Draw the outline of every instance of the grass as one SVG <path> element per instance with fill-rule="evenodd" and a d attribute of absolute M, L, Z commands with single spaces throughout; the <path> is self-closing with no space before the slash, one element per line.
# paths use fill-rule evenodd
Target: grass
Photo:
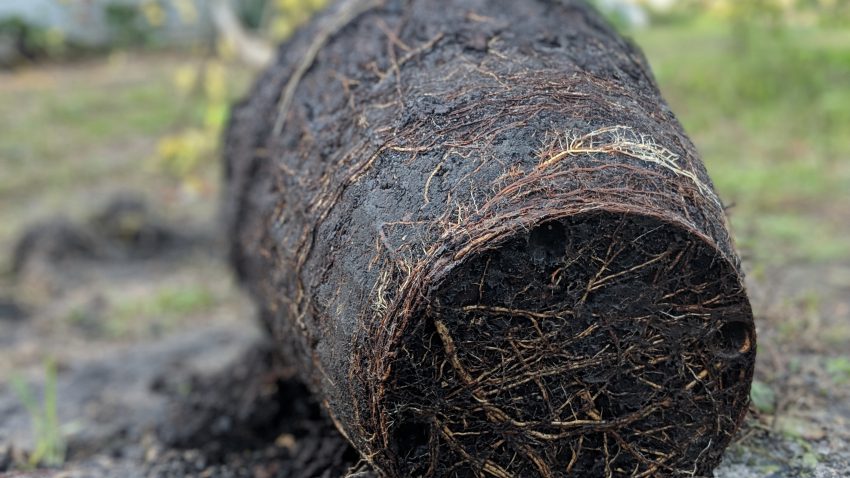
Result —
<path fill-rule="evenodd" d="M 93 337 L 122 340 L 158 336 L 171 331 L 193 319 L 206 319 L 204 313 L 213 311 L 228 301 L 229 297 L 221 291 L 209 285 L 202 284 L 203 279 L 196 278 L 197 283 L 161 283 L 154 287 L 143 287 L 132 290 L 116 289 L 106 295 L 103 310 L 94 309 L 88 304 L 78 304 L 69 308 L 64 316 L 65 322 L 73 327 L 87 331 Z"/>
<path fill-rule="evenodd" d="M 124 338 L 139 334 L 152 333 L 160 333 L 174 327 L 183 319 L 211 310 L 221 302 L 221 298 L 211 289 L 205 286 L 192 284 L 182 286 L 173 284 L 143 293 L 135 297 L 116 297 L 111 303 L 106 321 L 103 325 L 106 335 L 113 338 Z M 74 320 L 73 314 L 69 319 Z"/>
<path fill-rule="evenodd" d="M 757 410 L 763 413 L 772 413 L 775 411 L 776 399 L 776 392 L 766 383 L 758 380 L 754 380 L 752 386 L 750 395 L 751 401 L 751 405 Z"/>
<path fill-rule="evenodd" d="M 120 318 L 129 320 L 139 316 L 157 317 L 182 316 L 204 311 L 216 304 L 216 298 L 213 292 L 205 287 L 191 285 L 184 287 L 178 287 L 170 286 L 154 292 L 151 296 L 135 300 L 129 300 L 116 305 L 115 310 L 115 315 Z"/>
<path fill-rule="evenodd" d="M 663 26 L 635 33 L 636 39 L 648 55 L 663 92 L 699 148 L 724 202 L 732 204 L 732 224 L 744 253 L 760 262 L 779 264 L 794 260 L 821 262 L 850 259 L 850 246 L 845 239 L 850 221 L 850 135 L 850 89 L 843 86 L 850 83 L 850 29 L 771 29 L 753 24 L 744 33 L 712 20 L 696 19 L 689 22 Z"/>
<path fill-rule="evenodd" d="M 110 171 L 110 160 L 92 161 L 98 159 L 98 150 L 109 145 L 121 145 L 142 137 L 154 138 L 166 132 L 178 116 L 182 105 L 172 96 L 169 64 L 152 66 L 149 77 L 125 78 L 131 71 L 125 62 L 116 61 L 90 65 L 91 75 L 81 72 L 56 78 L 51 70 L 26 72 L 17 78 L 10 78 L 9 86 L 0 90 L 0 104 L 4 104 L 4 114 L 0 116 L 0 158 L 5 170 L 0 179 L 0 194 L 8 196 L 33 187 L 62 187 L 75 180 L 79 174 L 95 175 Z"/>
<path fill-rule="evenodd" d="M 30 222 L 57 213 L 84 216 L 92 207 L 94 194 L 107 195 L 114 190 L 141 190 L 160 198 L 176 197 L 181 184 L 170 172 L 156 167 L 152 159 L 163 136 L 182 129 L 202 126 L 209 116 L 203 95 L 181 90 L 176 84 L 180 71 L 203 65 L 203 58 L 187 53 L 144 53 L 136 52 L 69 64 L 49 64 L 0 75 L 0 228 L 0 249 L 9 250 L 17 233 Z M 251 74 L 244 68 L 224 64 L 227 69 L 227 97 L 229 102 L 243 91 Z M 211 197 L 218 178 L 217 160 L 213 144 L 203 167 L 204 193 Z M 0 271 L 8 260 L 4 256 L 0 261 Z"/>
<path fill-rule="evenodd" d="M 43 401 L 40 405 L 29 385 L 21 377 L 13 377 L 11 383 L 19 398 L 29 413 L 33 428 L 33 434 L 35 438 L 35 446 L 29 457 L 29 466 L 33 468 L 40 466 L 61 466 L 65 459 L 66 447 L 58 415 L 57 404 L 57 374 L 55 361 L 47 360 L 45 367 L 46 380 L 45 378 Z"/>
<path fill-rule="evenodd" d="M 838 357 L 827 359 L 825 365 L 825 369 L 832 379 L 837 385 L 842 385 L 850 383 L 850 357 L 845 356 Z"/>

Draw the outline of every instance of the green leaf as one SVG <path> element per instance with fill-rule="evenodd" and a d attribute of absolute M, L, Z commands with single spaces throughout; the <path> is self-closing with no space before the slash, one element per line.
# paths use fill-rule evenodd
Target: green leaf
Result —
<path fill-rule="evenodd" d="M 754 380 L 752 384 L 750 396 L 751 404 L 759 411 L 763 413 L 772 413 L 775 411 L 776 397 L 775 391 L 767 384 L 758 380 Z"/>
<path fill-rule="evenodd" d="M 827 360 L 825 366 L 826 371 L 831 377 L 834 382 L 841 384 L 850 381 L 850 358 L 843 356 L 842 357 L 832 358 Z"/>

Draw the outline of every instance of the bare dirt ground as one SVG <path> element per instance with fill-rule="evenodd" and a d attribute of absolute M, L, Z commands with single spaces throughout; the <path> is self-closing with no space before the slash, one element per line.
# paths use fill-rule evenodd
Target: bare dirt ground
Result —
<path fill-rule="evenodd" d="M 183 59 L 143 57 L 122 64 L 118 70 L 109 60 L 85 67 L 50 66 L 28 72 L 22 77 L 0 77 L 0 243 L 2 268 L 18 270 L 0 277 L 0 476 L 23 477 L 155 476 L 366 477 L 373 476 L 330 425 L 319 407 L 286 367 L 274 360 L 255 322 L 252 306 L 232 282 L 215 222 L 216 192 L 185 199 L 177 186 L 142 167 L 165 129 L 158 122 L 174 114 L 167 101 L 155 101 Z M 757 318 L 759 344 L 752 412 L 717 472 L 717 477 L 850 477 L 850 260 L 840 255 L 824 260 L 763 261 L 744 246 L 750 292 Z M 30 470 L 29 457 L 45 439 L 43 392 L 56 385 L 56 430 L 67 446 L 63 464 Z M 806 204 L 807 217 L 848 237 L 846 199 L 813 195 Z M 134 123 L 81 125 L 90 110 L 105 112 Z M 136 199 L 108 200 L 111 191 L 142 188 L 149 198 L 146 210 Z M 13 383 L 26 383 L 41 413 L 30 410 Z M 58 214 L 71 217 L 34 228 L 27 224 Z M 57 366 L 56 380 L 50 380 L 44 362 L 50 357 Z M 150 115 L 133 119 L 127 111 L 137 112 L 141 100 Z M 746 226 L 750 214 L 742 211 L 733 224 Z M 797 198 L 776 207 L 803 208 Z M 111 99 L 105 103 L 91 99 L 106 91 Z M 123 103 L 118 96 L 135 93 L 134 102 Z M 31 232 L 26 246 L 16 249 L 27 230 Z M 77 92 L 77 99 L 69 99 L 65 85 Z M 37 125 L 42 132 L 25 133 Z"/>
<path fill-rule="evenodd" d="M 0 395 L 0 471 L 15 476 L 224 476 L 341 476 L 358 462 L 357 457 L 322 415 L 319 407 L 286 366 L 278 364 L 252 318 L 253 308 L 235 289 L 223 260 L 223 249 L 210 229 L 191 232 L 156 222 L 136 201 L 120 200 L 90 223 L 53 222 L 31 229 L 16 251 L 18 270 L 11 289 L 25 287 L 33 299 L 21 305 L 4 290 L 2 314 L 3 342 Z M 12 376 L 28 382 L 35 397 L 45 394 L 44 358 L 49 356 L 57 363 L 56 409 L 69 460 L 58 470 L 19 471 L 29 467 L 28 455 L 43 439 L 28 409 L 10 385 Z M 138 322 L 129 324 L 103 313 L 116 300 L 151 308 L 152 315 L 137 315 Z M 110 235 L 114 227 L 133 216 L 137 228 L 123 236 Z M 198 286 L 210 293 L 209 301 L 193 297 Z M 182 291 L 183 295 L 160 297 L 164 290 Z"/>

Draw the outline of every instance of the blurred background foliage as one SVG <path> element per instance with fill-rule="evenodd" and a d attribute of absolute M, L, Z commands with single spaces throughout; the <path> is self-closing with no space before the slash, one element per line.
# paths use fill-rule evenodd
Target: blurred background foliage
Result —
<path fill-rule="evenodd" d="M 701 150 L 722 197 L 729 203 L 735 232 L 746 254 L 758 255 L 759 263 L 794 260 L 828 260 L 850 257 L 850 245 L 843 238 L 842 221 L 850 221 L 846 198 L 850 185 L 850 62 L 850 0 L 594 0 L 598 7 L 627 35 L 633 37 L 646 51 L 664 94 Z M 33 122 L 18 120 L 0 133 L 0 158 L 13 164 L 15 157 L 43 155 L 49 147 L 32 138 L 30 146 L 21 143 L 34 134 L 24 130 L 15 138 L 16 129 L 31 128 L 36 120 L 42 127 L 74 117 L 74 124 L 56 125 L 70 130 L 66 142 L 87 144 L 120 128 L 103 115 L 113 114 L 159 138 L 143 162 L 144 174 L 172 180 L 181 194 L 208 196 L 216 191 L 218 143 L 232 103 L 243 94 L 257 68 L 246 64 L 239 45 L 212 25 L 210 9 L 217 1 L 175 0 L 101 1 L 109 42 L 86 46 L 55 28 L 0 15 L 0 44 L 18 49 L 18 57 L 6 67 L 25 67 L 35 62 L 101 58 L 105 55 L 112 64 L 127 65 L 137 58 L 162 58 L 145 83 L 114 91 L 108 102 L 115 110 L 95 110 L 104 100 L 83 88 L 67 91 L 59 98 L 39 94 L 35 106 L 25 107 Z M 227 3 L 247 34 L 272 44 L 285 39 L 327 0 L 240 0 Z M 26 184 L 29 173 L 44 178 L 23 166 L 0 179 L 0 188 Z M 175 24 L 178 30 L 194 26 L 200 33 L 188 41 L 168 41 Z M 54 0 L 59 4 L 72 6 L 84 0 Z M 59 162 L 58 171 L 71 172 Z M 63 145 L 53 153 L 68 151 Z M 63 176 L 53 171 L 46 176 Z"/>
<path fill-rule="evenodd" d="M 227 66 L 237 60 L 238 48 L 226 36 L 217 39 L 201 65 L 183 67 L 176 72 L 174 82 L 179 94 L 185 97 L 194 97 L 194 102 L 200 105 L 199 114 L 190 120 L 183 130 L 167 136 L 161 140 L 154 161 L 154 166 L 184 180 L 189 187 L 203 188 L 201 170 L 209 168 L 208 161 L 215 156 L 233 99 L 233 92 Z M 288 38 L 300 24 L 309 19 L 311 15 L 325 4 L 326 0 L 247 0 L 237 5 L 236 13 L 244 26 L 263 38 L 276 43 Z M 197 14 L 186 6 L 185 11 L 193 14 L 183 19 L 188 22 L 196 21 Z M 181 2 L 191 6 L 191 1 Z"/>
<path fill-rule="evenodd" d="M 850 257 L 846 223 L 850 221 L 850 122 L 850 2 L 843 0 L 647 0 L 634 2 L 645 6 L 646 19 L 637 18 L 602 1 L 596 2 L 645 50 L 664 94 L 698 146 L 719 191 L 728 205 L 739 246 L 759 274 L 761 267 L 799 261 L 825 262 Z"/>

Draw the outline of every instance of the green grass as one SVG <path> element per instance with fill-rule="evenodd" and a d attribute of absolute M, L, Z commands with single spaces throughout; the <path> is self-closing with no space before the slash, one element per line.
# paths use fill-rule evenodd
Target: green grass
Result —
<path fill-rule="evenodd" d="M 85 173 L 104 174 L 111 170 L 110 165 L 122 162 L 99 158 L 103 149 L 114 145 L 117 154 L 121 152 L 121 146 L 140 138 L 155 138 L 169 130 L 183 107 L 180 101 L 175 101 L 170 72 L 166 67 L 152 70 L 150 78 L 129 82 L 109 78 L 95 79 L 89 83 L 72 82 L 65 87 L 58 85 L 54 88 L 0 91 L 0 104 L 4 104 L 4 114 L 0 116 L 0 161 L 5 171 L 0 177 L 0 195 L 4 196 L 35 187 L 60 187 Z M 119 75 L 118 73 L 104 71 L 99 73 Z"/>
<path fill-rule="evenodd" d="M 61 466 L 65 459 L 66 446 L 58 416 L 57 379 L 56 363 L 49 359 L 45 365 L 45 379 L 43 400 L 39 403 L 29 385 L 20 377 L 13 377 L 11 382 L 14 389 L 30 416 L 35 440 L 35 446 L 29 457 L 29 466 L 33 468 L 40 466 Z"/>
<path fill-rule="evenodd" d="M 790 260 L 825 261 L 850 259 L 850 246 L 845 239 L 850 227 L 850 160 L 850 44 L 850 29 L 771 29 L 754 25 L 744 32 L 704 19 L 636 32 L 636 40 L 645 50 L 664 94 L 700 150 L 716 186 L 725 202 L 735 204 L 731 211 L 733 229 L 745 254 L 763 263 L 783 263 Z"/>
<path fill-rule="evenodd" d="M 775 412 L 776 399 L 777 399 L 775 391 L 766 383 L 758 380 L 754 380 L 752 386 L 750 394 L 751 404 L 755 409 L 763 413 L 771 413 Z"/>
<path fill-rule="evenodd" d="M 133 52 L 68 64 L 46 64 L 0 75 L 0 230 L 0 251 L 9 251 L 19 233 L 28 223 L 59 214 L 80 218 L 93 208 L 92 200 L 103 201 L 103 193 L 117 190 L 144 191 L 154 197 L 175 197 L 182 186 L 179 179 L 154 162 L 160 140 L 167 135 L 189 128 L 202 128 L 209 115 L 205 97 L 196 91 L 185 91 L 176 85 L 180 71 L 199 69 L 204 63 L 204 57 L 186 52 L 150 53 Z M 252 72 L 235 64 L 223 64 L 227 105 L 245 90 Z M 206 195 L 213 196 L 218 179 L 217 135 L 198 169 Z M 7 269 L 8 254 L 0 254 L 0 271 Z M 187 208 L 195 206 L 186 200 Z"/>
<path fill-rule="evenodd" d="M 155 325 L 157 329 L 165 330 L 172 327 L 183 318 L 205 312 L 214 308 L 221 300 L 216 292 L 205 286 L 196 284 L 191 284 L 186 286 L 169 285 L 137 297 L 118 298 L 112 303 L 108 315 L 109 319 L 104 325 L 106 334 L 112 337 L 119 338 L 138 333 L 146 333 L 150 331 L 137 331 L 139 324 Z M 72 314 L 68 319 L 72 321 L 83 319 Z"/>
<path fill-rule="evenodd" d="M 829 219 L 804 211 L 783 212 L 778 209 L 764 207 L 762 210 L 748 211 L 740 214 L 733 212 L 731 222 L 737 237 L 738 246 L 749 253 L 751 257 L 772 264 L 779 264 L 794 261 L 809 261 L 819 263 L 847 259 L 850 255 L 850 243 L 846 239 L 846 226 L 832 223 Z"/>
<path fill-rule="evenodd" d="M 121 316 L 130 317 L 141 315 L 152 316 L 180 316 L 199 312 L 208 309 L 214 305 L 216 300 L 214 293 L 204 287 L 194 285 L 186 287 L 168 287 L 154 293 L 152 297 L 124 303 L 117 307 L 117 315 Z"/>
<path fill-rule="evenodd" d="M 850 357 L 845 356 L 838 357 L 827 359 L 825 365 L 825 369 L 835 383 L 839 385 L 850 383 Z"/>

